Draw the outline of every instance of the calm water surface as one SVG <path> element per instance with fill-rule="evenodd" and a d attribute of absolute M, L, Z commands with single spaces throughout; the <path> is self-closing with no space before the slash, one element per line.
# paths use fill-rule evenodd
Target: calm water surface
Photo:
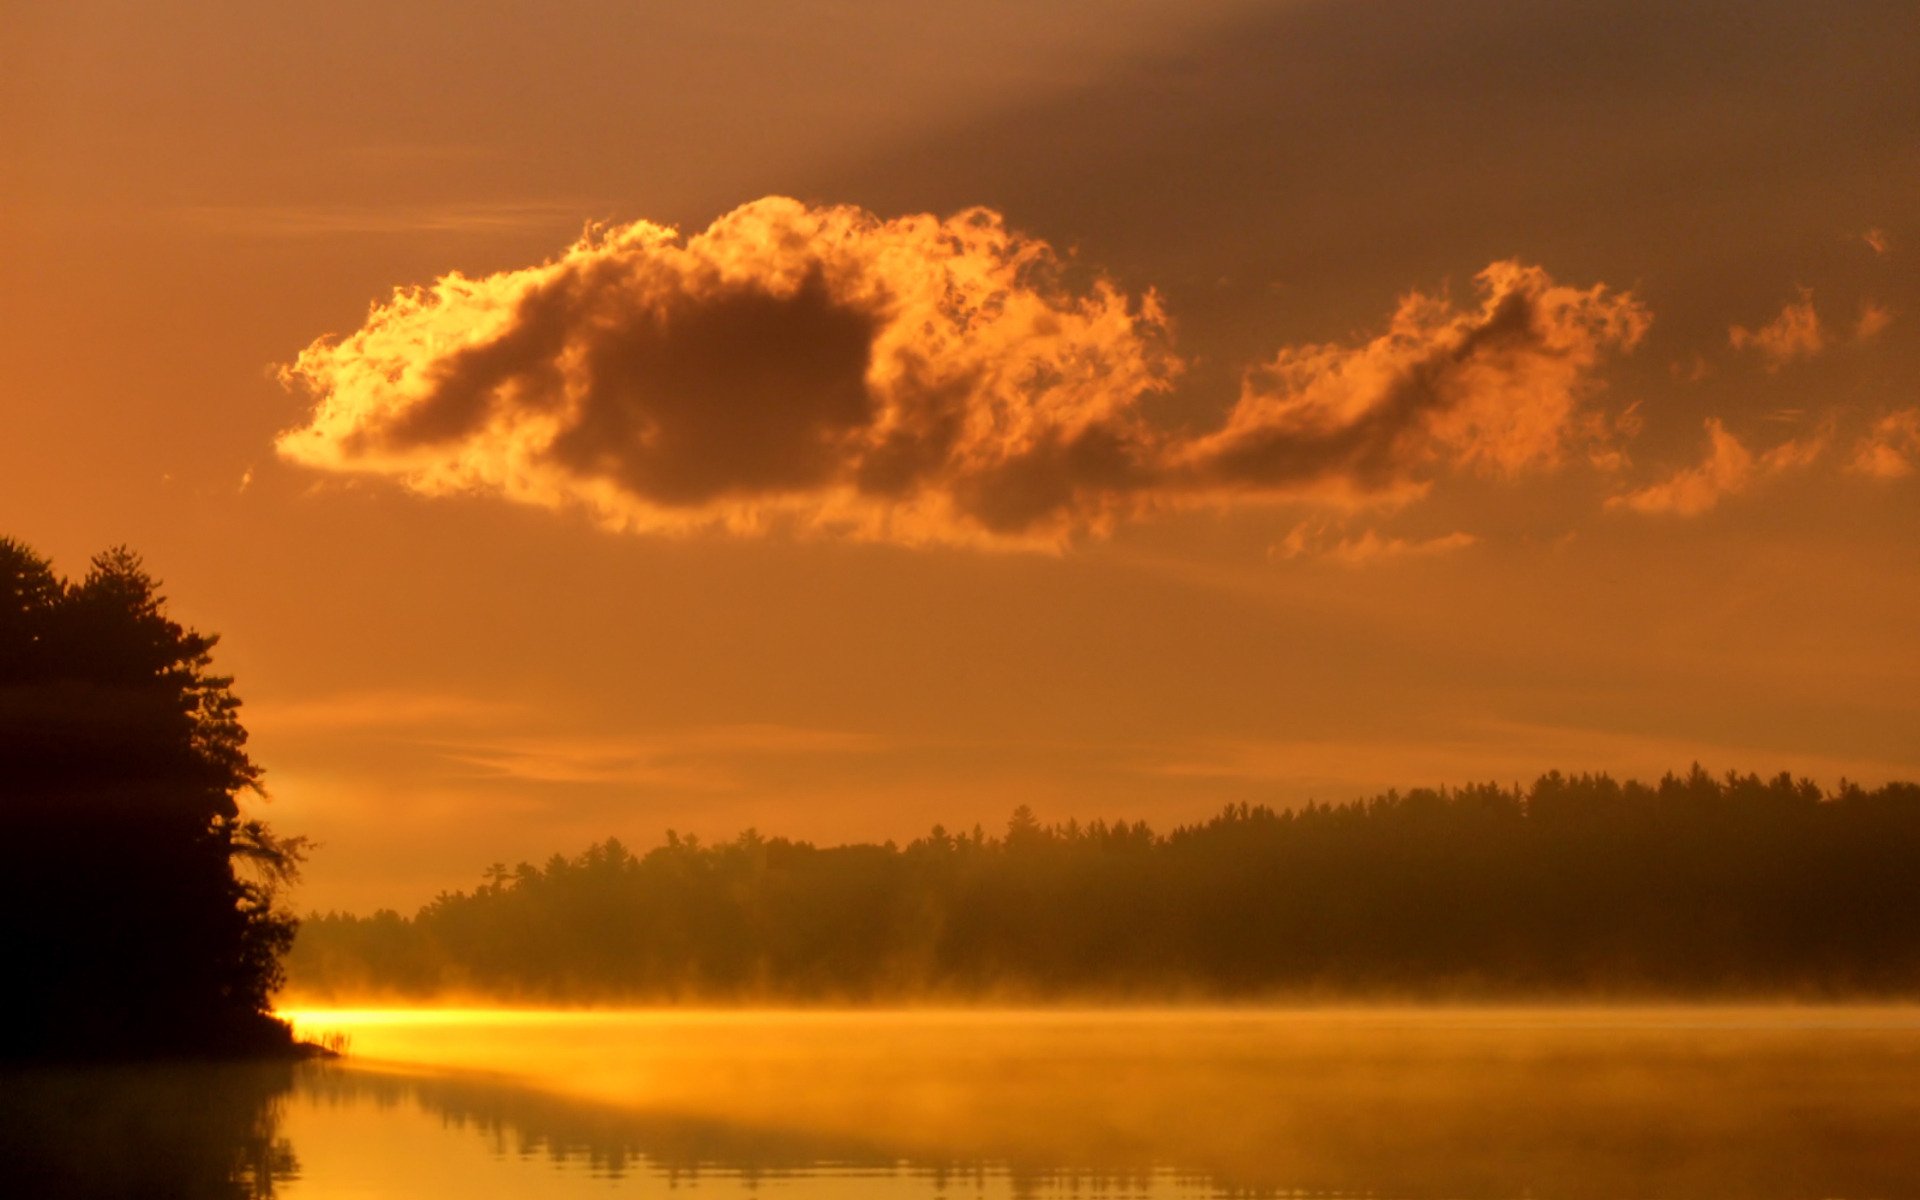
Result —
<path fill-rule="evenodd" d="M 310 1010 L 291 1014 L 304 1034 L 345 1033 L 348 1061 L 265 1070 L 39 1075 L 8 1088 L 0 1120 L 44 1148 L 30 1165 L 45 1194 L 339 1197 L 549 1197 L 670 1194 L 855 1198 L 1051 1196 L 1920 1197 L 1920 1008 L 1433 1010 L 797 1013 L 382 1011 Z"/>

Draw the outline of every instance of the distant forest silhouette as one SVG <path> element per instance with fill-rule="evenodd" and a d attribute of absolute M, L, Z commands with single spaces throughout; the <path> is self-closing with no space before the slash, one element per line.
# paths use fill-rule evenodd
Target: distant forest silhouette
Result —
<path fill-rule="evenodd" d="M 156 581 L 129 550 L 99 554 L 79 581 L 62 580 L 45 560 L 17 541 L 0 538 L 0 962 L 6 968 L 0 1059 L 248 1054 L 292 1049 L 288 1029 L 270 1015 L 270 996 L 283 977 L 279 959 L 292 940 L 295 920 L 276 904 L 277 887 L 293 879 L 304 850 L 301 839 L 281 839 L 239 810 L 238 797 L 260 789 L 261 769 L 247 755 L 231 679 L 213 672 L 210 654 L 217 641 L 170 620 Z"/>
<path fill-rule="evenodd" d="M 308 916 L 288 961 L 293 987 L 311 997 L 477 995 L 532 1002 L 720 1000 L 825 1002 L 908 999 L 1217 999 L 1366 994 L 1428 998 L 1901 994 L 1920 986 L 1920 784 L 1823 789 L 1790 776 L 1712 775 L 1697 767 L 1654 784 L 1551 772 L 1527 788 L 1488 785 L 1397 793 L 1291 810 L 1235 805 L 1208 821 L 1159 834 L 1140 822 L 1042 824 L 1023 806 L 1001 836 L 935 830 L 908 844 L 817 846 L 749 831 L 717 845 L 675 835 L 641 856 L 612 839 L 542 865 L 493 866 L 474 890 L 444 893 L 409 918 L 392 911 Z"/>

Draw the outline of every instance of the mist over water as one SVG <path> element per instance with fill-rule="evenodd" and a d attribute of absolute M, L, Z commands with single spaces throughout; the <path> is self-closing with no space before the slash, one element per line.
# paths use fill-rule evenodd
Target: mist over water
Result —
<path fill-rule="evenodd" d="M 710 1194 L 857 1195 L 1236 1195 L 1844 1197 L 1920 1195 L 1920 1008 L 1570 1008 L 1112 1011 L 688 1012 L 310 1011 L 292 1014 L 303 1032 L 344 1031 L 353 1051 L 346 1063 L 302 1070 L 281 1122 L 301 1167 L 275 1194 L 322 1197 L 370 1187 L 385 1196 L 565 1195 L 697 1186 Z"/>
<path fill-rule="evenodd" d="M 293 1014 L 304 1033 L 343 1032 L 352 1040 L 345 1060 L 265 1067 L 171 1067 L 16 1070 L 0 1081 L 0 1163 L 11 1194 L 64 1198 L 160 1196 L 225 1200 L 656 1195 L 836 1197 L 1261 1196 L 1836 1198 L 1920 1197 L 1920 1007 L 751 1012 L 628 1011 L 314 1010 Z"/>

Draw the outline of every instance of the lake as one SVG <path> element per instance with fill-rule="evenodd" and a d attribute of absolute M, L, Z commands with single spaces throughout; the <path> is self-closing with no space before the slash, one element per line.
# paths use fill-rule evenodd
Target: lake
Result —
<path fill-rule="evenodd" d="M 688 1190 L 714 1197 L 1028 1197 L 1369 1196 L 1444 1197 L 1920 1197 L 1920 1008 L 1637 1008 L 794 1012 L 526 1012 L 469 1010 L 304 1010 L 288 1013 L 304 1035 L 344 1034 L 346 1060 L 290 1066 L 14 1073 L 0 1102 L 10 1173 L 46 1196 L 535 1197 L 647 1195 Z"/>

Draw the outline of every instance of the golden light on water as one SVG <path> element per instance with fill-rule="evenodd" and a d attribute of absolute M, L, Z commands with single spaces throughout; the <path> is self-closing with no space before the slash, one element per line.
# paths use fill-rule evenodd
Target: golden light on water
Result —
<path fill-rule="evenodd" d="M 1920 1101 L 1909 1085 L 1920 1069 L 1920 1007 L 1373 1008 L 1062 1011 L 606 1011 L 302 1009 L 287 1013 L 305 1029 L 340 1029 L 352 1037 L 347 1072 L 399 1069 L 423 1097 L 466 1086 L 509 1087 L 618 1122 L 670 1115 L 769 1137 L 798 1137 L 923 1163 L 979 1159 L 1094 1171 L 1152 1171 L 1171 1167 L 1245 1185 L 1365 1188 L 1406 1180 L 1461 1184 L 1476 1178 L 1610 1181 L 1627 1192 L 1656 1176 L 1674 1194 L 1739 1194 L 1728 1182 L 1784 1169 L 1828 1169 L 1832 1155 L 1847 1154 L 1850 1172 L 1896 1171 Z"/>

